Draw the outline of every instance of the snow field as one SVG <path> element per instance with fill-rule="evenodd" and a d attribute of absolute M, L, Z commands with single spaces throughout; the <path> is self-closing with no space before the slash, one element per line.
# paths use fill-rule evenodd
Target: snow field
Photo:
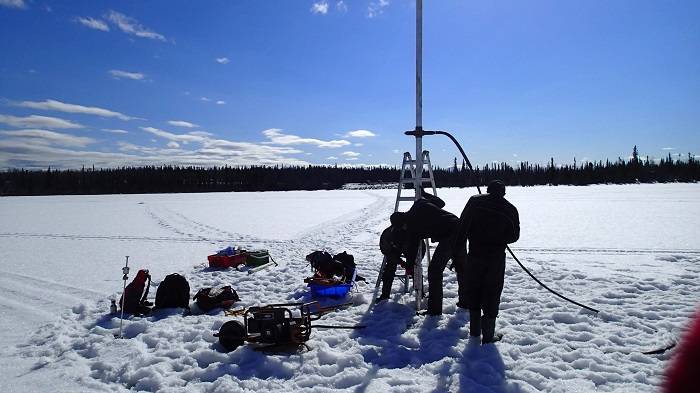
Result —
<path fill-rule="evenodd" d="M 455 309 L 457 289 L 455 273 L 446 270 L 443 317 L 415 317 L 411 295 L 403 295 L 395 281 L 393 298 L 368 311 L 381 258 L 376 244 L 393 208 L 395 190 L 271 193 L 13 198 L 3 198 L 0 215 L 5 223 L 0 230 L 0 281 L 4 334 L 3 364 L 14 365 L 5 369 L 0 387 L 4 391 L 77 391 L 181 391 L 206 392 L 289 391 L 322 392 L 341 390 L 415 392 L 469 391 L 520 392 L 656 391 L 671 351 L 658 355 L 644 355 L 640 352 L 663 347 L 675 339 L 699 300 L 700 249 L 693 240 L 699 232 L 700 192 L 695 184 L 509 188 L 507 197 L 520 209 L 523 238 L 513 249 L 536 276 L 557 291 L 602 311 L 598 316 L 567 303 L 544 291 L 509 258 L 498 326 L 505 340 L 495 345 L 481 346 L 468 336 L 469 313 Z M 120 269 L 124 254 L 133 255 L 132 279 L 138 267 L 150 268 L 154 279 L 150 297 L 166 274 L 179 271 L 189 279 L 192 295 L 201 287 L 231 284 L 243 300 L 234 307 L 311 300 L 302 280 L 309 272 L 304 255 L 321 248 L 352 253 L 367 284 L 359 284 L 350 297 L 355 306 L 325 315 L 319 323 L 367 325 L 363 330 L 314 329 L 307 352 L 291 355 L 266 355 L 245 346 L 226 354 L 212 335 L 229 318 L 219 310 L 183 317 L 180 310 L 161 310 L 149 317 L 124 320 L 126 340 L 114 340 L 120 320 L 108 315 L 109 297 L 118 298 L 121 291 Z M 267 248 L 281 266 L 251 275 L 233 270 L 211 270 L 204 264 L 207 254 L 229 244 Z M 459 214 L 471 189 L 440 189 L 439 194 L 448 204 L 447 209 Z"/>

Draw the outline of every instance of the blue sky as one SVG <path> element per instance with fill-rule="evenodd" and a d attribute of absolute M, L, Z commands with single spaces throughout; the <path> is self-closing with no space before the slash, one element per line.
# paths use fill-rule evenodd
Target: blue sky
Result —
<path fill-rule="evenodd" d="M 281 164 L 400 164 L 402 151 L 413 151 L 414 141 L 402 132 L 414 128 L 415 1 L 392 0 L 142 1 L 76 1 L 0 0 L 0 168 L 19 167 L 29 168 L 169 164 L 196 165 Z M 700 154 L 700 1 L 565 1 L 553 0 L 507 1 L 426 0 L 424 6 L 424 128 L 448 130 L 460 140 L 474 163 L 530 161 L 544 163 L 552 156 L 557 163 L 627 157 L 636 143 L 642 155 L 657 158 L 671 154 Z M 424 138 L 434 163 L 445 167 L 458 153 L 445 137 Z"/>

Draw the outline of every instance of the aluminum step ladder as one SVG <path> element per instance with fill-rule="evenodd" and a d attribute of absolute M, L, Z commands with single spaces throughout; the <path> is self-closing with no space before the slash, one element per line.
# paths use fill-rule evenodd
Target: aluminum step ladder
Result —
<path fill-rule="evenodd" d="M 400 202 L 415 202 L 418 194 L 414 188 L 414 194 L 410 196 L 402 196 L 405 184 L 422 185 L 429 184 L 432 189 L 433 195 L 437 195 L 432 166 L 430 160 L 429 151 L 425 150 L 422 154 L 423 168 L 420 182 L 416 182 L 416 160 L 413 160 L 409 152 L 404 152 L 399 181 L 394 211 L 395 212 L 399 211 Z M 425 257 L 430 265 L 430 249 L 428 239 L 423 239 L 417 255 L 413 268 L 413 276 L 404 270 L 404 273 L 395 275 L 403 285 L 405 294 L 410 292 L 410 280 L 413 279 L 413 289 L 415 293 L 415 300 L 416 312 L 422 308 L 422 300 L 424 296 L 423 279 L 423 268 L 421 247 L 426 248 Z M 382 283 L 382 278 L 387 261 L 386 255 L 383 260 L 375 287 L 375 296 Z M 428 178 L 422 175 L 428 173 Z"/>

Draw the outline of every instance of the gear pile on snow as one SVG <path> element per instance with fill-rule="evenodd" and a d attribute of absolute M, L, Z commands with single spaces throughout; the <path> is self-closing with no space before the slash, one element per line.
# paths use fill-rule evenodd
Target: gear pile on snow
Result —
<path fill-rule="evenodd" d="M 364 278 L 357 276 L 356 267 L 353 256 L 345 251 L 333 256 L 329 253 L 325 251 L 315 251 L 306 256 L 314 274 L 304 280 L 307 284 L 314 296 L 322 296 L 339 297 L 346 296 L 357 280 L 364 281 Z"/>

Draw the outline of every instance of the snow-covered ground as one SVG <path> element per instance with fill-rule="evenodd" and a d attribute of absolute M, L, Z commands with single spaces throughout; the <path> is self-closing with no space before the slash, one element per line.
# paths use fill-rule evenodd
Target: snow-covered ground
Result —
<path fill-rule="evenodd" d="M 642 355 L 642 351 L 659 348 L 676 339 L 700 299 L 700 244 L 700 184 L 662 184 L 650 185 L 509 188 L 507 196 L 520 210 L 522 237 L 513 250 L 535 275 L 558 291 L 601 310 L 596 316 L 546 293 L 509 258 L 498 326 L 505 335 L 503 342 L 483 347 L 468 338 L 468 313 L 455 310 L 457 287 L 454 272 L 446 271 L 443 317 L 415 317 L 411 295 L 402 295 L 396 282 L 392 299 L 368 311 L 380 262 L 378 238 L 393 208 L 396 190 L 360 190 L 297 192 L 32 197 L 0 198 L 0 391 L 191 391 L 195 392 L 290 391 L 420 392 L 467 391 L 523 392 L 656 391 L 671 351 L 658 355 Z M 149 268 L 153 276 L 152 298 L 159 280 L 176 271 L 188 277 L 193 295 L 201 287 L 231 284 L 243 300 L 236 307 L 310 299 L 302 279 L 310 273 L 304 255 L 321 248 L 352 253 L 369 284 L 359 284 L 352 293 L 353 307 L 324 315 L 322 323 L 367 325 L 363 330 L 313 330 L 308 351 L 292 355 L 266 355 L 245 346 L 225 354 L 212 334 L 228 319 L 220 310 L 184 317 L 177 311 L 159 311 L 152 317 L 125 320 L 126 340 L 113 339 L 120 320 L 109 315 L 109 298 L 119 298 L 124 255 L 129 255 L 132 269 Z M 268 249 L 281 266 L 256 274 L 206 269 L 206 255 L 228 244 Z M 473 189 L 439 189 L 448 209 L 458 215 Z"/>

